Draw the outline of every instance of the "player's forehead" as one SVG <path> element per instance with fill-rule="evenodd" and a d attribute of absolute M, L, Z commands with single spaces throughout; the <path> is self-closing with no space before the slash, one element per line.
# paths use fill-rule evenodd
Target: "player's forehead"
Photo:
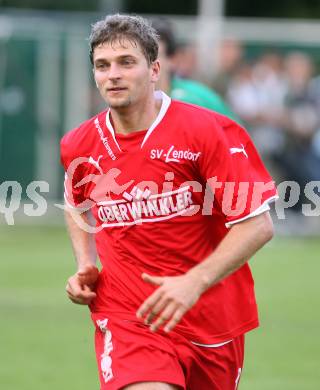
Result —
<path fill-rule="evenodd" d="M 96 61 L 100 59 L 111 61 L 119 57 L 127 56 L 131 56 L 139 58 L 144 57 L 143 51 L 140 45 L 137 41 L 128 38 L 122 37 L 124 38 L 119 38 L 109 41 L 103 42 L 96 46 L 93 53 L 93 60 Z"/>

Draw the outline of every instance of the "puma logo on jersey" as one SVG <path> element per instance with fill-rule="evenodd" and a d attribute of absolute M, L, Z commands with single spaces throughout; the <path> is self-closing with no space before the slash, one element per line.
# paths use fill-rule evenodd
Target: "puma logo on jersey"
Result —
<path fill-rule="evenodd" d="M 242 143 L 241 145 L 242 146 L 241 148 L 235 147 L 230 148 L 230 152 L 231 154 L 242 153 L 246 156 L 247 159 L 248 157 L 248 156 Z"/>
<path fill-rule="evenodd" d="M 185 150 L 181 150 L 175 149 L 174 145 L 173 145 L 166 151 L 163 149 L 152 149 L 150 152 L 150 158 L 153 159 L 164 159 L 165 163 L 174 162 L 178 162 L 178 163 L 182 160 L 197 161 L 201 153 L 202 152 L 197 152 L 197 153 L 190 151 L 190 149 Z"/>
<path fill-rule="evenodd" d="M 100 173 L 101 174 L 103 174 L 103 171 L 99 164 L 100 160 L 103 156 L 104 155 L 99 155 L 98 159 L 96 161 L 91 155 L 89 158 L 88 163 L 89 163 L 95 166 Z"/>

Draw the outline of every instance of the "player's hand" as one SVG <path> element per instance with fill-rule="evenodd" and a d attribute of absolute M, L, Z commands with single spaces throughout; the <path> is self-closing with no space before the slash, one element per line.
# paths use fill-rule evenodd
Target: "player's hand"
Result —
<path fill-rule="evenodd" d="M 96 293 L 94 291 L 95 285 L 98 278 L 99 272 L 98 268 L 93 265 L 89 265 L 82 268 L 76 273 L 69 278 L 67 283 L 66 290 L 68 296 L 70 300 L 74 303 L 79 304 L 86 305 L 90 304 L 92 300 L 96 297 Z"/>
<path fill-rule="evenodd" d="M 142 277 L 144 281 L 160 287 L 150 295 L 139 308 L 137 312 L 137 317 L 143 319 L 146 324 L 150 325 L 150 330 L 154 332 L 163 326 L 165 332 L 171 331 L 182 318 L 185 313 L 196 303 L 206 288 L 202 280 L 200 280 L 195 274 L 185 274 L 181 276 L 169 277 L 159 277 L 153 276 L 143 273 Z"/>

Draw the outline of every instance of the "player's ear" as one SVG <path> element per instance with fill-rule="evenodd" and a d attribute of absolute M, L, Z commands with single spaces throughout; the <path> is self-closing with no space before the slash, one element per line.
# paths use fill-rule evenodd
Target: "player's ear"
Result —
<path fill-rule="evenodd" d="M 150 66 L 151 70 L 151 78 L 152 82 L 156 83 L 159 79 L 160 73 L 160 62 L 158 59 L 153 62 L 152 62 Z"/>

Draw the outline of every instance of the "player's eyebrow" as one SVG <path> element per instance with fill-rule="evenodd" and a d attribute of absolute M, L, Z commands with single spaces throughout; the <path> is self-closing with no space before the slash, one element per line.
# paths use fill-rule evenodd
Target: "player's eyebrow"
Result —
<path fill-rule="evenodd" d="M 128 54 L 124 54 L 126 55 L 122 55 L 118 57 L 117 56 L 117 60 L 121 60 L 130 59 L 136 60 L 136 57 L 134 55 Z"/>
<path fill-rule="evenodd" d="M 136 60 L 137 58 L 137 57 L 131 54 L 123 54 L 125 55 L 121 55 L 115 58 L 115 60 L 120 61 L 118 60 L 131 59 Z M 100 63 L 108 63 L 111 62 L 107 59 L 103 57 L 99 57 L 94 60 L 94 62 L 95 64 Z"/>

